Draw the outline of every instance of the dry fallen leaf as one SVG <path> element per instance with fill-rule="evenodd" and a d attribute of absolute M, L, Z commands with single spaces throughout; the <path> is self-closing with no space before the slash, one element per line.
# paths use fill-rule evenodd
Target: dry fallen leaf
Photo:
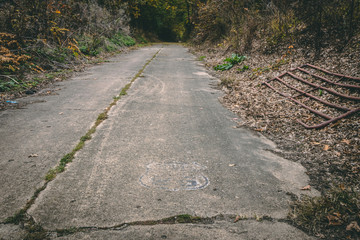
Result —
<path fill-rule="evenodd" d="M 234 164 L 229 164 L 229 167 L 234 167 L 236 165 Z"/>
<path fill-rule="evenodd" d="M 334 213 L 332 214 L 327 216 L 327 217 L 329 221 L 329 225 L 334 226 L 339 226 L 343 224 L 343 222 L 341 218 L 341 214 L 339 213 Z"/>
<path fill-rule="evenodd" d="M 340 142 L 343 143 L 347 143 L 345 144 L 349 145 L 351 141 L 347 139 L 344 139 Z"/>
<path fill-rule="evenodd" d="M 239 222 L 237 221 L 241 220 L 241 216 L 238 215 L 238 217 L 237 215 L 234 221 L 234 223 Z"/>
<path fill-rule="evenodd" d="M 31 158 L 34 157 L 38 157 L 38 154 L 31 154 L 27 157 Z"/>
<path fill-rule="evenodd" d="M 360 232 L 360 228 L 357 222 L 356 221 L 352 221 L 346 228 L 347 231 L 351 231 L 354 230 L 358 232 Z"/>
<path fill-rule="evenodd" d="M 318 142 L 311 142 L 312 145 L 320 145 L 320 143 Z"/>
<path fill-rule="evenodd" d="M 311 190 L 311 187 L 312 186 L 308 185 L 302 188 L 300 189 L 303 190 Z"/>
<path fill-rule="evenodd" d="M 323 150 L 326 151 L 327 151 L 331 148 L 330 147 L 329 145 L 324 145 L 324 146 Z"/>

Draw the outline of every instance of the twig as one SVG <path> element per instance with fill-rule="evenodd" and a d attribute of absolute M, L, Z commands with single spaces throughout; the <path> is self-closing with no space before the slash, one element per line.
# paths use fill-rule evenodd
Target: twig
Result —
<path fill-rule="evenodd" d="M 9 77 L 11 76 L 4 75 L 0 75 L 2 77 L 6 77 L 10 79 L 16 83 L 19 84 L 21 84 L 13 78 Z"/>

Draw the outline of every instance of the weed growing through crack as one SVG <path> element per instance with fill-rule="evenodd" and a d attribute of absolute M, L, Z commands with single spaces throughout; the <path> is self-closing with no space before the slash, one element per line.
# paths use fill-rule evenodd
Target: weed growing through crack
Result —
<path fill-rule="evenodd" d="M 120 96 L 124 96 L 127 95 L 127 90 L 131 87 L 132 83 L 132 82 L 128 84 L 121 90 L 120 95 Z"/>
<path fill-rule="evenodd" d="M 81 229 L 74 227 L 70 227 L 72 228 L 62 229 L 58 229 L 56 230 L 57 236 L 58 237 L 60 237 L 73 234 L 79 232 L 80 230 Z"/>
<path fill-rule="evenodd" d="M 18 224 L 25 219 L 26 213 L 27 211 L 35 201 L 36 199 L 39 195 L 46 187 L 48 182 L 46 182 L 43 186 L 37 189 L 31 198 L 26 204 L 25 207 L 16 212 L 13 216 L 7 218 L 4 222 L 6 224 Z"/>
<path fill-rule="evenodd" d="M 20 209 L 20 210 L 13 215 L 14 216 L 9 217 L 4 221 L 6 225 L 7 224 L 19 224 L 24 217 L 26 213 L 26 210 L 24 209 Z"/>
<path fill-rule="evenodd" d="M 176 221 L 179 223 L 194 223 L 199 222 L 203 219 L 201 217 L 193 216 L 186 214 L 182 215 L 178 215 L 176 218 Z"/>
<path fill-rule="evenodd" d="M 46 231 L 43 227 L 38 224 L 33 223 L 24 228 L 27 230 L 27 234 L 24 238 L 24 240 L 36 240 L 49 239 Z"/>
<path fill-rule="evenodd" d="M 81 137 L 79 142 L 75 148 L 69 153 L 64 156 L 60 161 L 60 162 L 58 166 L 52 169 L 50 169 L 45 177 L 45 179 L 47 182 L 51 181 L 55 178 L 58 173 L 64 172 L 67 164 L 71 162 L 74 158 L 75 154 L 85 146 L 85 142 L 91 139 L 91 134 L 95 133 L 96 129 L 102 122 L 108 118 L 108 113 L 113 106 L 120 100 L 122 96 L 127 95 L 127 91 L 131 86 L 134 81 L 142 74 L 145 69 L 150 63 L 158 54 L 161 51 L 159 50 L 143 67 L 134 77 L 121 91 L 119 95 L 115 97 L 113 97 L 113 101 L 105 111 L 99 114 L 94 125 L 85 135 Z"/>
<path fill-rule="evenodd" d="M 179 224 L 192 223 L 196 223 L 207 222 L 205 223 L 213 222 L 213 219 L 209 218 L 204 218 L 187 214 L 181 214 L 183 215 L 179 215 L 166 218 L 159 220 L 139 221 L 131 223 L 128 223 L 128 225 L 149 225 L 168 224 Z"/>

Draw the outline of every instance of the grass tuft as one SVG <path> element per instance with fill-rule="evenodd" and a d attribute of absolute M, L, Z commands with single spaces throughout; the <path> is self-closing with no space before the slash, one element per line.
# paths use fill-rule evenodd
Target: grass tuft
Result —
<path fill-rule="evenodd" d="M 105 112 L 104 112 L 100 114 L 99 115 L 97 119 L 97 121 L 103 121 L 107 119 L 108 117 L 107 113 Z"/>
<path fill-rule="evenodd" d="M 202 56 L 198 57 L 199 62 L 200 61 L 203 61 L 206 57 L 207 56 Z"/>
<path fill-rule="evenodd" d="M 200 222 L 201 220 L 201 218 L 196 216 L 193 216 L 186 214 L 182 215 L 178 215 L 176 218 L 176 221 L 179 223 L 193 223 Z"/>

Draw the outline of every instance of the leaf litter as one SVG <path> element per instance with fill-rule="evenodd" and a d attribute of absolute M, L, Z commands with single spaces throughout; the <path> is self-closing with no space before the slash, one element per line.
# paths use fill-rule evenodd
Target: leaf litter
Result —
<path fill-rule="evenodd" d="M 235 68 L 225 71 L 214 71 L 213 67 L 218 65 L 228 53 L 228 48 L 219 48 L 215 49 L 210 46 L 193 47 L 192 51 L 197 55 L 206 56 L 204 63 L 212 74 L 220 80 L 219 86 L 225 95 L 219 99 L 224 106 L 238 115 L 240 119 L 238 127 L 245 127 L 259 132 L 276 143 L 280 150 L 278 154 L 289 160 L 300 163 L 307 169 L 307 174 L 310 178 L 310 186 L 305 186 L 302 190 L 307 191 L 314 188 L 321 192 L 322 196 L 317 199 L 298 199 L 292 207 L 292 212 L 288 215 L 295 225 L 321 238 L 334 239 L 360 239 L 355 223 L 360 223 L 360 216 L 359 212 L 360 204 L 359 194 L 360 190 L 360 155 L 360 114 L 358 113 L 329 125 L 322 129 L 306 129 L 295 121 L 297 119 L 314 124 L 322 123 L 323 119 L 283 97 L 267 87 L 261 84 L 265 81 L 271 79 L 291 69 L 310 63 L 332 72 L 360 78 L 360 48 L 354 48 L 350 45 L 340 54 L 334 49 L 324 49 L 320 59 L 316 60 L 304 49 L 293 48 L 293 53 L 284 59 L 281 50 L 272 54 L 264 54 L 254 49 L 248 56 L 244 62 L 250 69 L 239 73 Z M 352 107 L 359 107 L 359 102 L 348 103 L 321 90 L 311 93 L 336 104 Z M 316 108 L 332 116 L 337 116 L 339 112 L 303 97 L 305 103 L 310 102 L 312 108 Z M 298 82 L 287 82 L 295 87 L 307 91 L 307 86 Z M 359 96 L 360 92 L 352 90 L 351 95 Z M 341 216 L 337 215 L 337 208 L 342 208 Z M 344 196 L 349 196 L 341 203 L 337 202 Z M 351 94 L 339 88 L 344 94 Z M 290 90 L 287 94 L 295 94 Z M 306 79 L 312 81 L 317 84 L 316 80 Z M 285 81 L 291 81 L 286 77 Z"/>

